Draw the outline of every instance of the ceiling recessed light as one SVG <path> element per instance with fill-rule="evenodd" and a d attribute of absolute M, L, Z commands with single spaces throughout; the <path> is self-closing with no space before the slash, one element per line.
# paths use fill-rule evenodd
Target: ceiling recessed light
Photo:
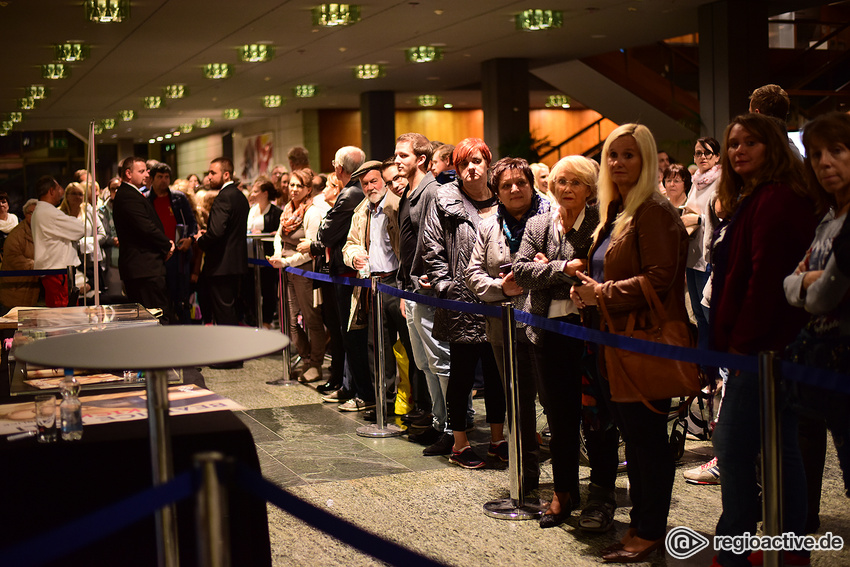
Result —
<path fill-rule="evenodd" d="M 224 109 L 223 113 L 223 117 L 228 120 L 232 120 L 237 119 L 241 117 L 241 110 L 234 108 L 230 108 L 228 109 Z"/>
<path fill-rule="evenodd" d="M 181 99 L 188 95 L 188 90 L 185 85 L 181 84 L 172 84 L 174 85 L 169 85 L 163 88 L 165 98 L 172 99 Z"/>
<path fill-rule="evenodd" d="M 247 44 L 239 47 L 239 56 L 241 61 L 246 62 L 265 62 L 271 60 L 274 55 L 274 46 L 265 44 Z"/>
<path fill-rule="evenodd" d="M 153 138 L 152 138 L 148 140 L 148 141 L 149 144 L 153 144 L 157 141 Z"/>
<path fill-rule="evenodd" d="M 164 139 L 164 137 L 162 136 L 157 136 L 156 139 L 156 141 L 163 141 Z"/>
<path fill-rule="evenodd" d="M 232 66 L 225 63 L 211 63 L 203 66 L 203 76 L 208 79 L 224 79 L 229 78 L 232 74 Z"/>
<path fill-rule="evenodd" d="M 196 125 L 200 128 L 207 128 L 211 126 L 213 122 L 213 120 L 209 118 L 205 117 L 196 120 Z"/>
<path fill-rule="evenodd" d="M 42 65 L 42 77 L 48 79 L 55 80 L 67 78 L 70 74 L 70 68 L 61 63 L 52 63 L 50 64 Z"/>
<path fill-rule="evenodd" d="M 548 97 L 545 106 L 548 108 L 554 108 L 558 107 L 563 108 L 570 108 L 571 104 L 571 100 L 569 96 L 560 94 L 556 95 L 552 95 Z"/>
<path fill-rule="evenodd" d="M 172 138 L 172 134 L 169 133 L 164 136 L 165 139 L 170 139 Z"/>
<path fill-rule="evenodd" d="M 24 97 L 19 99 L 18 100 L 18 108 L 21 110 L 31 110 L 35 108 L 36 104 L 36 100 L 31 97 Z"/>
<path fill-rule="evenodd" d="M 8 121 L 10 121 L 13 123 L 20 123 L 22 120 L 23 116 L 21 112 L 10 112 L 8 115 Z"/>
<path fill-rule="evenodd" d="M 440 60 L 443 58 L 443 51 L 442 47 L 430 46 L 418 46 L 405 49 L 405 54 L 407 62 L 422 63 Z"/>
<path fill-rule="evenodd" d="M 194 127 L 193 124 L 189 123 L 184 123 L 179 126 L 180 133 L 181 132 L 185 134 L 191 133 Z"/>
<path fill-rule="evenodd" d="M 438 105 L 441 101 L 441 97 L 434 95 L 421 95 L 417 97 L 417 104 L 420 106 L 430 108 Z"/>
<path fill-rule="evenodd" d="M 73 43 L 72 42 L 54 45 L 54 58 L 56 61 L 67 62 L 72 62 L 85 60 L 89 54 L 89 46 L 82 43 Z"/>
<path fill-rule="evenodd" d="M 549 29 L 561 28 L 563 24 L 563 12 L 556 10 L 529 9 L 521 12 L 515 17 L 516 29 L 524 31 L 537 31 Z"/>
<path fill-rule="evenodd" d="M 386 74 L 385 68 L 383 65 L 375 64 L 364 64 L 355 66 L 354 73 L 355 78 L 362 79 L 373 79 L 385 76 Z"/>
<path fill-rule="evenodd" d="M 316 96 L 317 92 L 317 86 L 313 84 L 305 84 L 301 85 L 298 85 L 292 89 L 295 97 L 302 98 L 311 98 Z"/>
<path fill-rule="evenodd" d="M 130 6 L 129 0 L 86 0 L 85 5 L 85 9 L 86 19 L 98 23 L 119 23 L 129 18 Z"/>
<path fill-rule="evenodd" d="M 33 85 L 25 88 L 25 95 L 32 98 L 36 100 L 40 100 L 46 98 L 47 94 L 47 89 L 42 85 Z"/>
<path fill-rule="evenodd" d="M 118 113 L 119 118 L 126 123 L 135 119 L 135 111 L 131 110 L 120 110 Z"/>
<path fill-rule="evenodd" d="M 148 96 L 143 98 L 143 106 L 147 109 L 157 109 L 161 108 L 162 104 L 162 98 L 158 96 Z"/>
<path fill-rule="evenodd" d="M 109 130 L 114 129 L 116 123 L 115 119 L 107 118 L 109 119 L 102 119 L 100 123 L 104 130 Z"/>
<path fill-rule="evenodd" d="M 280 95 L 267 95 L 263 97 L 263 106 L 267 108 L 276 108 L 281 106 L 285 99 Z"/>
<path fill-rule="evenodd" d="M 350 25 L 360 20 L 360 6 L 353 4 L 346 4 L 332 3 L 330 4 L 322 4 L 312 9 L 313 24 L 324 27 L 333 27 Z"/>
<path fill-rule="evenodd" d="M 445 103 L 443 106 L 444 109 L 449 109 L 453 108 L 453 105 L 450 103 Z"/>

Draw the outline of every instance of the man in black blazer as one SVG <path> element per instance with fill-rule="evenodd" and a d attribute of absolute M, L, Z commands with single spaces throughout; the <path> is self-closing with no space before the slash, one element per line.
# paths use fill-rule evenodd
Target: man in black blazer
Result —
<path fill-rule="evenodd" d="M 145 160 L 137 157 L 128 157 L 120 164 L 119 173 L 122 183 L 113 202 L 113 218 L 120 248 L 119 263 L 119 272 L 129 299 L 146 307 L 164 309 L 164 322 L 169 320 L 165 262 L 174 251 L 174 243 L 165 234 L 160 220 L 152 204 L 140 191 L 147 172 Z"/>
<path fill-rule="evenodd" d="M 211 162 L 209 176 L 211 189 L 220 191 L 213 202 L 209 216 L 207 229 L 201 232 L 197 242 L 205 254 L 202 274 L 206 282 L 213 313 L 214 323 L 221 325 L 238 325 L 237 302 L 241 275 L 247 271 L 247 220 L 250 207 L 246 198 L 233 181 L 233 162 L 226 158 L 217 158 Z M 241 367 L 240 362 L 231 367 Z"/>

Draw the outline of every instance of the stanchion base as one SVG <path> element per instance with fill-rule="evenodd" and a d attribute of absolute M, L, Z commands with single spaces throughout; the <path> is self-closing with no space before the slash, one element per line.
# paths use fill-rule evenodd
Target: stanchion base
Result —
<path fill-rule="evenodd" d="M 537 519 L 543 514 L 547 507 L 545 503 L 538 499 L 534 499 L 524 500 L 522 507 L 518 506 L 518 501 L 508 498 L 488 502 L 483 506 L 485 515 L 498 519 L 515 520 L 524 520 Z"/>
<path fill-rule="evenodd" d="M 356 432 L 358 436 L 374 438 L 381 438 L 402 436 L 405 430 L 393 424 L 387 424 L 383 429 L 376 424 L 371 424 L 357 428 Z"/>
<path fill-rule="evenodd" d="M 281 378 L 276 380 L 266 382 L 267 384 L 277 386 L 294 386 L 302 384 L 296 379 L 288 379 Z"/>

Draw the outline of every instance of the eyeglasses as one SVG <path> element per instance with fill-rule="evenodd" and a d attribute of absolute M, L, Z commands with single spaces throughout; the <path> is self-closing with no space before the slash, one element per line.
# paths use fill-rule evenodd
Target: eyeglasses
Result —
<path fill-rule="evenodd" d="M 710 151 L 706 151 L 704 152 L 700 150 L 696 151 L 695 150 L 694 156 L 695 158 L 710 157 L 716 154 L 713 153 L 715 152 Z"/>

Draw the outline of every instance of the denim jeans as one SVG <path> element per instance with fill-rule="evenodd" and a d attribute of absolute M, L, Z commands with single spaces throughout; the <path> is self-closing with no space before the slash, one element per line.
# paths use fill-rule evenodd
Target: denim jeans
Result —
<path fill-rule="evenodd" d="M 755 534 L 760 516 L 760 504 L 756 473 L 756 460 L 761 449 L 759 398 L 759 379 L 757 374 L 741 372 L 736 375 L 730 375 L 726 385 L 722 419 L 718 420 L 713 438 L 715 451 L 722 480 L 721 491 L 723 510 L 716 528 L 716 535 L 733 536 L 745 533 Z M 797 420 L 793 411 L 786 409 L 780 413 L 782 452 L 783 500 L 783 531 L 803 535 L 806 517 L 806 504 L 805 475 L 797 441 Z M 739 555 L 729 551 L 721 551 L 718 555 L 718 562 L 727 567 L 749 567 L 748 552 Z"/>
<path fill-rule="evenodd" d="M 701 271 L 690 268 L 686 269 L 686 276 L 687 286 L 692 308 L 697 322 L 698 332 L 698 348 L 703 349 L 709 349 L 709 309 L 701 304 L 703 297 L 703 290 L 710 276 L 710 271 Z"/>
<path fill-rule="evenodd" d="M 440 431 L 446 431 L 447 416 L 446 395 L 450 371 L 450 358 L 449 343 L 435 340 L 432 335 L 435 308 L 421 303 L 405 300 L 406 317 L 414 360 L 416 364 L 425 374 L 432 405 L 432 412 L 434 416 L 434 427 Z"/>

